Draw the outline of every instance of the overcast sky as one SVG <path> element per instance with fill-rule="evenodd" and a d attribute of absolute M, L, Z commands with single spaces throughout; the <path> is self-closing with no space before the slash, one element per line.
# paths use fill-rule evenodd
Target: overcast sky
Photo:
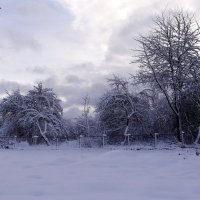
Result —
<path fill-rule="evenodd" d="M 93 103 L 107 88 L 106 78 L 114 74 L 118 74 L 122 76 L 128 76 L 129 73 L 134 73 L 137 69 L 136 65 L 130 64 L 132 57 L 132 53 L 131 49 L 136 48 L 137 44 L 134 40 L 138 34 L 144 34 L 148 31 L 152 24 L 152 19 L 156 14 L 160 14 L 164 9 L 179 8 L 198 14 L 200 7 L 200 0 L 96 0 L 0 0 L 0 42 L 0 96 L 4 96 L 5 90 L 11 91 L 19 88 L 23 93 L 31 89 L 33 84 L 41 80 L 46 87 L 52 87 L 59 97 L 62 99 L 66 117 L 72 117 L 77 116 L 80 112 L 79 108 L 82 101 L 82 97 L 89 95 Z"/>

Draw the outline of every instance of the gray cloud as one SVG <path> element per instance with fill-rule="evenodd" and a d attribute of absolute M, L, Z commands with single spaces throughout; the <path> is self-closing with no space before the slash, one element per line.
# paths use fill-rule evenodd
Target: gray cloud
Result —
<path fill-rule="evenodd" d="M 89 84 L 88 84 L 87 80 L 81 80 L 81 84 L 80 85 L 80 80 L 78 78 L 76 82 L 75 80 L 75 76 L 73 76 L 74 80 L 73 79 L 73 84 L 65 84 L 63 83 L 59 84 L 57 80 L 59 79 L 55 76 L 53 76 L 43 81 L 45 87 L 47 87 L 54 88 L 54 89 L 58 95 L 64 98 L 66 98 L 67 103 L 65 104 L 68 105 L 68 106 L 74 104 L 80 104 L 81 99 L 87 95 L 91 96 L 91 100 L 92 99 L 96 100 L 107 88 L 107 83 L 105 78 L 103 77 L 100 79 L 96 80 L 96 81 Z"/>
<path fill-rule="evenodd" d="M 4 39 L 3 43 L 1 43 L 0 47 L 3 48 L 7 48 L 12 49 L 15 51 L 21 51 L 25 49 L 30 49 L 36 51 L 40 50 L 41 47 L 39 41 L 33 36 L 29 34 L 26 34 L 22 32 L 15 30 L 14 31 L 8 28 L 9 29 L 1 29 L 0 33 L 1 35 Z"/>
<path fill-rule="evenodd" d="M 65 110 L 64 111 L 63 115 L 66 119 L 70 119 L 75 118 L 79 116 L 80 116 L 82 111 L 78 108 L 74 106 L 70 107 L 69 109 Z"/>
<path fill-rule="evenodd" d="M 26 93 L 30 88 L 30 85 L 20 84 L 16 82 L 12 81 L 0 80 L 0 95 L 3 96 L 6 94 L 6 91 L 11 92 L 12 92 L 19 89 L 22 93 Z"/>
<path fill-rule="evenodd" d="M 142 5 L 132 12 L 129 16 L 121 25 L 117 30 L 113 31 L 113 32 L 108 43 L 108 50 L 105 59 L 105 63 L 108 65 L 112 65 L 114 66 L 110 68 L 114 69 L 117 74 L 121 74 L 125 71 L 128 75 L 128 73 L 133 73 L 137 70 L 137 66 L 132 64 L 131 66 L 130 64 L 132 60 L 133 60 L 134 50 L 138 48 L 138 44 L 136 40 L 137 38 L 140 34 L 144 34 L 148 31 L 151 26 L 153 22 L 152 20 L 154 13 L 158 12 L 159 11 L 163 9 L 159 8 L 158 9 L 158 2 L 152 1 L 150 2 L 152 3 Z M 159 6 L 162 7 L 160 4 Z M 144 13 L 145 10 L 145 15 Z"/>
<path fill-rule="evenodd" d="M 79 85 L 85 81 L 84 79 L 79 77 L 75 75 L 67 75 L 65 78 L 67 84 L 74 84 Z"/>
<path fill-rule="evenodd" d="M 33 67 L 27 67 L 26 70 L 27 72 L 39 74 L 49 73 L 50 71 L 50 69 L 48 67 L 44 66 L 37 66 Z"/>
<path fill-rule="evenodd" d="M 16 50 L 26 50 L 27 47 L 32 50 L 37 51 L 41 48 L 43 48 L 43 44 L 44 40 L 54 36 L 58 40 L 67 36 L 71 38 L 73 37 L 73 31 L 66 31 L 71 29 L 71 22 L 73 18 L 71 13 L 61 6 L 59 2 L 51 0 L 39 0 L 35 1 L 31 0 L 20 0 L 16 2 L 15 0 L 6 0 L 1 2 L 1 8 L 2 6 L 0 24 L 1 25 L 0 34 L 4 39 L 3 48 L 8 48 Z"/>

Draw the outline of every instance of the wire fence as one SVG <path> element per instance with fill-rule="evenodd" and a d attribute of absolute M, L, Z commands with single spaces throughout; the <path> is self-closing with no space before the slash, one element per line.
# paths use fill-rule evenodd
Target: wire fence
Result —
<path fill-rule="evenodd" d="M 105 148 L 110 145 L 117 146 L 121 145 L 122 146 L 138 146 L 138 144 L 140 144 L 156 148 L 159 142 L 164 142 L 170 146 L 171 145 L 176 143 L 177 142 L 174 135 L 170 134 L 162 134 L 154 133 L 156 134 L 148 135 L 133 135 L 129 134 L 125 135 L 120 139 L 117 141 L 112 138 L 111 138 L 105 134 L 103 134 L 100 136 L 86 136 L 82 135 L 70 137 L 61 136 L 57 137 L 47 137 L 50 143 L 50 146 L 55 148 L 58 149 L 64 146 L 66 147 L 73 148 Z M 0 136 L 0 142 L 1 148 L 7 148 L 5 149 L 14 148 L 18 148 L 23 147 L 24 143 L 25 144 L 32 147 L 46 144 L 46 143 L 43 137 L 39 136 L 28 137 L 6 136 Z"/>

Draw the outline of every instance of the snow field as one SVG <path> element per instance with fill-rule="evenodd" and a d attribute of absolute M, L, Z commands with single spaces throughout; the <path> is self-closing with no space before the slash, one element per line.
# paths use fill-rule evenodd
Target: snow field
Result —
<path fill-rule="evenodd" d="M 138 151 L 124 150 L 84 149 L 81 150 L 77 149 L 70 150 L 64 149 L 57 150 L 43 149 L 39 150 L 35 149 L 28 149 L 24 150 L 1 150 L 0 153 L 1 160 L 0 165 L 0 200 L 94 200 L 185 200 L 199 200 L 200 196 L 200 156 L 196 156 L 194 149 L 160 150 L 153 150 L 149 151 L 145 150 Z"/>

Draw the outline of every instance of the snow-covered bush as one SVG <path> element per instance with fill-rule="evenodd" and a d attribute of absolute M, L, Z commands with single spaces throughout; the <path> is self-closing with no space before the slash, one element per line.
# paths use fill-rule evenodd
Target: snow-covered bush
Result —
<path fill-rule="evenodd" d="M 10 94 L 0 102 L 0 112 L 2 117 L 2 121 L 1 131 L 5 135 L 16 135 L 19 137 L 31 137 L 35 135 L 41 136 L 49 146 L 48 136 L 52 136 L 56 137 L 67 133 L 67 129 L 65 121 L 62 116 L 62 108 L 60 104 L 60 101 L 55 94 L 52 89 L 48 88 L 43 88 L 42 83 L 38 83 L 34 88 L 34 89 L 29 91 L 27 95 L 21 95 L 19 91 L 15 91 L 14 93 Z"/>

